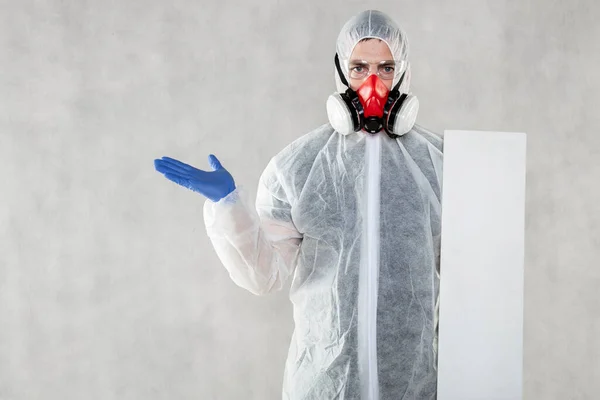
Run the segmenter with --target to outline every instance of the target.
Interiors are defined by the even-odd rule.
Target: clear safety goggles
[[[372,63],[362,60],[351,60],[348,65],[349,73],[349,77],[352,79],[364,79],[374,73],[384,80],[392,80],[399,73],[403,70],[405,62],[396,62],[392,60],[387,60],[376,63]]]

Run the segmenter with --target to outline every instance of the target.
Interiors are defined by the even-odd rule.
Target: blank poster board
[[[523,372],[523,315],[525,178],[526,170],[526,137],[525,133],[462,131],[445,131],[443,173],[438,362],[438,400],[522,400]]]

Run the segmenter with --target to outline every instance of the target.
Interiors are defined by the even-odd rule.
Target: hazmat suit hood
[[[345,23],[341,30],[337,39],[336,50],[345,79],[349,82],[348,71],[348,65],[350,57],[356,45],[362,40],[366,38],[375,38],[384,41],[388,46],[395,62],[400,63],[401,68],[397,68],[392,87],[397,84],[403,72],[406,70],[406,75],[402,84],[399,89],[401,93],[409,93],[410,83],[410,65],[408,61],[408,57],[409,47],[407,38],[405,34],[391,18],[383,12],[375,10],[367,10],[358,14]],[[346,87],[342,82],[338,74],[337,70],[335,70],[336,90],[341,93],[345,91]]]

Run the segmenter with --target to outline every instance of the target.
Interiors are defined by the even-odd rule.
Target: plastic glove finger
[[[209,163],[213,170],[217,170],[223,168],[222,165],[215,155],[210,154],[208,160],[209,158]]]
[[[171,181],[179,185],[183,186],[187,188],[190,188],[190,184],[189,180],[186,179],[181,177],[181,176],[168,173],[167,172],[164,176]]]
[[[194,170],[195,170],[195,168],[191,166],[176,160],[167,157],[163,157],[160,161],[162,163],[169,166],[174,169],[182,171],[190,172]]]
[[[191,174],[197,171],[199,171],[193,168],[185,168],[181,166],[178,164],[168,161],[162,160],[158,160],[156,163],[164,168],[169,168],[174,171],[176,171],[182,174]]]
[[[179,175],[186,178],[190,178],[192,174],[188,171],[183,170],[173,166],[171,164],[162,162],[159,161],[155,163],[155,168],[158,172],[165,173],[170,173]]]
[[[164,169],[169,168],[169,164],[160,159],[155,159],[154,162],[154,166],[157,171],[162,172],[163,172]]]
[[[189,171],[193,171],[198,169],[196,168],[187,164],[175,159],[168,157],[162,157],[163,161],[181,169]]]

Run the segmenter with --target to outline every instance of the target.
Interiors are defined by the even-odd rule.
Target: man
[[[291,276],[290,300],[293,304],[295,327],[285,368],[283,398],[296,400],[359,399],[434,399],[436,395],[436,340],[440,237],[442,139],[414,124],[419,102],[409,93],[410,73],[406,36],[389,17],[379,11],[364,11],[346,23],[338,37],[335,61],[338,92],[328,98],[327,107],[330,122],[296,140],[272,159],[261,176],[254,210],[231,176],[212,155],[209,159],[214,171],[205,172],[167,157],[155,161],[156,168],[171,180],[207,196],[205,215],[207,231],[217,253],[235,283],[258,296],[280,290]]]

